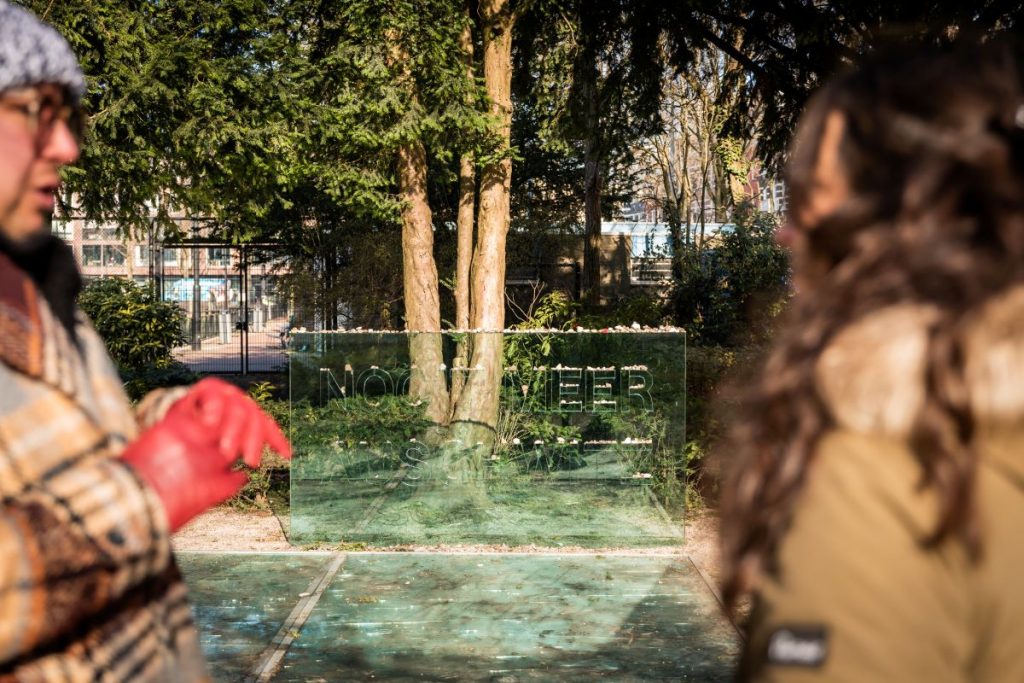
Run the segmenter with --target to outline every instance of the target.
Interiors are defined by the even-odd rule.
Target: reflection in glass
[[[292,534],[296,542],[360,541],[372,544],[415,543],[482,543],[637,547],[678,543],[681,533],[666,508],[681,508],[685,462],[685,337],[681,331],[621,333],[297,333],[291,340],[290,364],[291,427],[297,455],[292,465]]]

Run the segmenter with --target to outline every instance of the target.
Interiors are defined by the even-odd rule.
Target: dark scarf
[[[55,316],[67,330],[72,340],[76,340],[74,328],[76,298],[82,287],[82,280],[71,248],[60,238],[48,232],[20,241],[12,241],[0,233],[0,250],[33,280]]]

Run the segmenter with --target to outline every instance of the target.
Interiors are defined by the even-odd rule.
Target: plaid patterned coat
[[[189,683],[208,680],[184,586],[173,560],[165,517],[158,499],[117,457],[124,447],[177,397],[165,392],[144,401],[136,418],[101,341],[82,313],[76,313],[77,346],[50,310],[31,280],[0,252],[0,493],[4,505],[0,517],[0,682],[132,682],[167,681]]]

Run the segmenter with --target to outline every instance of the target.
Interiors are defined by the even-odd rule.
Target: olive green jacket
[[[935,527],[939,510],[934,492],[921,486],[922,470],[905,441],[924,396],[926,327],[936,313],[922,306],[895,306],[873,314],[843,330],[818,359],[817,388],[837,426],[821,440],[790,526],[777,551],[775,570],[760,580],[739,679],[763,682],[851,682],[883,681],[948,683],[1024,681],[1024,315],[1024,288],[1010,291],[980,310],[968,328],[964,346],[966,386],[978,429],[975,447],[981,458],[976,481],[976,505],[985,544],[981,562],[971,564],[961,543],[951,541],[929,550],[921,542]]]

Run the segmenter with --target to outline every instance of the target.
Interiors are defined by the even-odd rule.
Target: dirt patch
[[[296,550],[330,549],[330,546],[301,548],[293,546],[287,541],[281,521],[271,512],[248,511],[244,512],[221,506],[206,512],[181,529],[172,539],[175,550],[190,551],[255,551],[266,552]],[[671,547],[643,549],[562,547],[516,546],[476,544],[472,545],[440,546],[401,545],[390,549],[398,551],[442,552],[482,552],[588,553],[666,556],[687,554],[709,580],[717,583],[720,576],[720,564],[718,554],[717,517],[711,514],[699,514],[687,520],[685,533],[686,539],[682,547]],[[360,549],[357,544],[345,548],[353,550]]]
[[[252,511],[243,512],[223,506],[208,511],[191,521],[173,536],[172,543],[175,550],[192,551],[258,551],[265,552],[295,550],[287,540],[278,518],[270,512]]]
[[[690,517],[686,523],[686,540],[683,550],[705,575],[717,585],[721,575],[721,564],[719,548],[718,524],[719,520],[715,514],[706,512]]]

